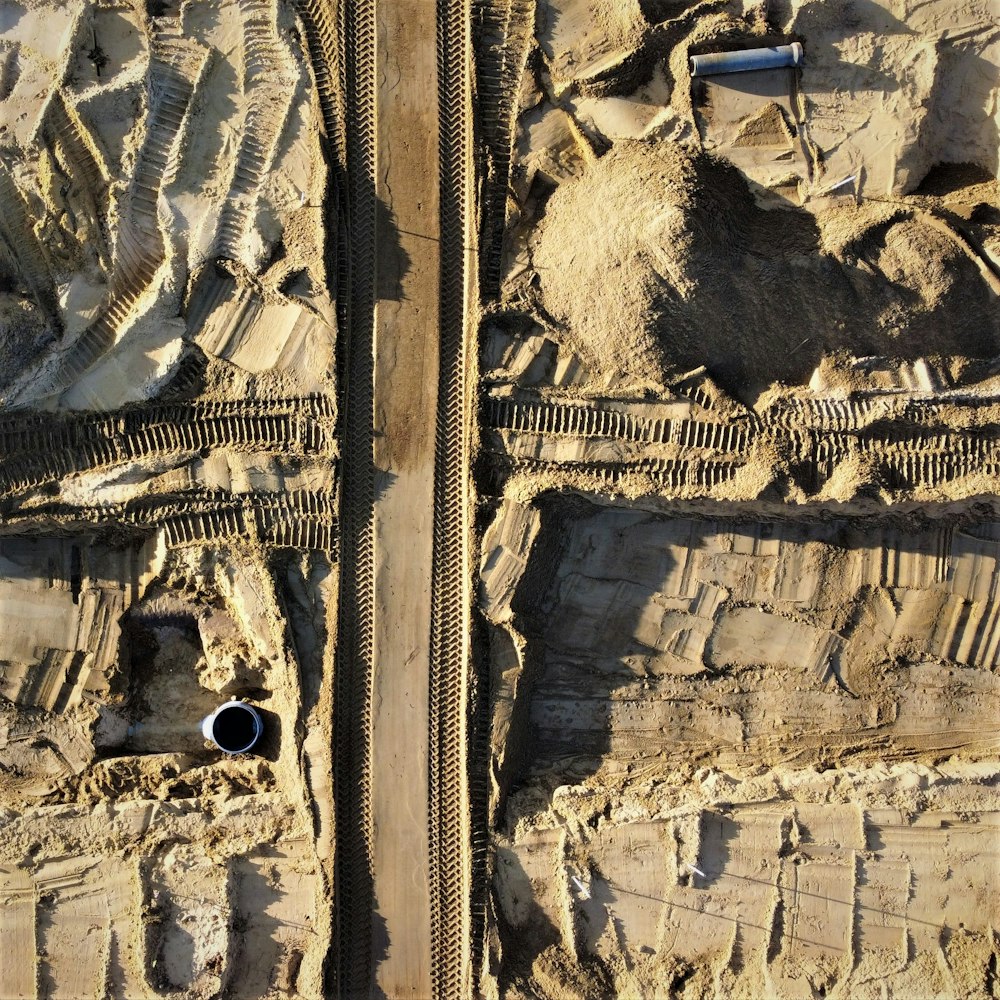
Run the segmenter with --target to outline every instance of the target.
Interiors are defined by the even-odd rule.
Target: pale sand
[[[470,809],[443,846],[465,898],[453,947],[484,997],[983,997],[996,995],[1000,664],[998,453],[1000,11],[987,0],[618,0],[493,0],[475,8],[477,169],[479,289],[470,288],[464,323],[479,330],[481,429],[462,459],[476,470],[481,557],[469,687]],[[336,788],[335,675],[340,577],[359,568],[338,563],[344,311],[336,229],[345,219],[342,134],[328,134],[318,83],[341,112],[337,59],[312,65],[305,3],[259,0],[135,4],[21,0],[0,5],[0,606],[0,996],[327,996],[356,922],[372,940],[354,970],[391,996],[425,995],[441,973],[430,898],[442,888],[427,794],[436,546],[434,516],[439,254],[434,29],[405,6],[380,6],[377,95],[377,262],[348,260],[374,274],[373,452],[376,456],[369,818],[336,818],[353,793]],[[803,69],[690,79],[689,53],[797,40],[805,47]],[[231,696],[256,704],[268,726],[259,754],[225,758],[201,738],[200,719]],[[372,860],[371,916],[337,912],[336,853]],[[336,829],[368,833],[365,844],[336,844]]]

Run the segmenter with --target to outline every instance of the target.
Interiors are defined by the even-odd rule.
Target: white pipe
[[[719,52],[690,56],[691,76],[697,76],[750,71],[801,65],[804,51],[800,42],[794,42],[789,45],[727,52]]]

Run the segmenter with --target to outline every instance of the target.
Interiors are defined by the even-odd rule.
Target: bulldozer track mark
[[[335,415],[333,401],[321,393],[302,397],[253,400],[211,400],[138,406],[109,413],[78,413],[70,417],[55,417],[50,414],[17,414],[0,419],[0,455],[15,455],[20,452],[34,452],[56,446],[73,447],[84,444],[96,437],[110,438],[138,434],[151,427],[159,427],[162,433],[193,435],[204,433],[191,429],[199,425],[214,429],[219,443],[225,443],[225,427],[254,427],[256,421],[281,417],[306,421],[310,428],[302,437],[305,442],[314,440],[313,424],[331,425]]]
[[[491,399],[487,408],[487,420],[490,428],[529,433],[572,437],[621,439],[644,443],[742,453],[748,450],[755,436],[754,430],[744,424],[703,421],[695,419],[647,418],[619,410],[549,402],[520,402],[504,399]]]
[[[372,936],[374,897],[374,838],[371,735],[373,706],[375,571],[374,534],[375,477],[373,463],[374,349],[376,231],[377,63],[376,58],[377,20],[374,0],[358,0],[343,6],[344,65],[343,70],[344,119],[353,126],[343,136],[345,208],[339,220],[343,229],[339,270],[342,330],[338,340],[342,467],[340,517],[342,561],[351,571],[341,574],[334,688],[334,751],[335,825],[334,894],[337,899],[330,989],[341,996],[368,996],[373,988]],[[313,65],[328,131],[333,127],[332,142],[339,142],[339,123],[332,100],[333,78],[326,62],[337,50],[330,20],[317,0],[301,2],[311,48],[320,57]]]
[[[267,0],[238,0],[243,21],[244,91],[250,98],[228,194],[222,211],[216,238],[216,256],[238,261],[250,266],[243,249],[252,214],[256,210],[261,184],[272,166],[280,137],[290,110],[297,77],[278,32],[274,3]]]
[[[31,215],[22,195],[7,167],[0,164],[0,237],[7,245],[9,257],[20,273],[30,293],[37,303],[51,319],[59,316],[54,280],[46,253],[31,224]]]
[[[535,459],[517,459],[512,464],[512,471],[544,475],[546,479],[555,481],[563,474],[568,483],[578,481],[581,476],[597,481],[605,487],[616,488],[629,477],[643,477],[657,484],[662,489],[674,492],[696,489],[710,490],[731,480],[743,466],[743,462],[709,460],[697,461],[650,458],[628,463],[592,462],[575,463],[557,462]]]
[[[890,432],[877,432],[853,434],[837,432],[815,437],[812,455],[817,486],[829,479],[839,464],[851,457],[866,459],[881,469],[887,487],[895,491],[922,488],[933,488],[956,479],[977,475],[994,476],[1000,465],[1000,448],[993,433],[987,430],[940,430],[936,432],[905,426]]]
[[[64,145],[73,164],[80,170],[83,179],[92,196],[101,192],[110,184],[110,176],[104,156],[98,146],[94,136],[82,120],[73,104],[67,100],[61,90],[55,90],[47,108],[51,135]]]
[[[154,454],[197,452],[207,449],[276,450],[297,454],[332,453],[333,404],[328,398],[317,395],[297,400],[210,402],[153,406],[107,414],[89,414],[63,418],[44,416],[10,417],[0,421],[0,456],[5,457],[0,474],[0,493],[17,493],[78,473],[135,460]]]
[[[324,125],[328,138],[334,149],[338,166],[342,167],[346,153],[346,136],[344,122],[343,96],[346,90],[338,57],[343,26],[338,18],[334,17],[324,0],[296,0],[296,7],[302,20],[308,52]]]
[[[106,229],[107,191],[110,180],[105,160],[92,134],[61,90],[56,88],[46,106],[44,129],[45,139],[55,150],[76,187],[77,195],[86,202],[94,224],[98,255],[103,267],[110,269],[111,261]]]
[[[288,506],[279,503],[269,506],[233,506],[201,512],[176,514],[154,522],[154,526],[164,528],[168,546],[173,547],[197,544],[205,544],[225,538],[242,537],[252,538],[272,547],[284,547],[323,551],[333,559],[337,558],[337,534],[335,521],[306,515]]]
[[[145,497],[123,503],[78,507],[66,504],[56,504],[38,508],[33,514],[63,525],[126,526],[140,530],[163,529],[168,548],[204,544],[231,538],[251,538],[268,546],[319,550],[336,560],[338,553],[338,533],[333,500],[328,492],[303,490],[283,492],[234,494],[230,491],[202,489],[171,496]]]
[[[813,430],[861,432],[879,423],[890,422],[898,426],[930,427],[939,426],[942,430],[954,423],[954,410],[958,409],[975,423],[977,410],[986,410],[992,405],[990,399],[972,396],[950,396],[945,400],[929,398],[888,397],[882,395],[845,399],[794,397],[781,400],[769,409],[764,416],[766,423],[772,427],[785,428],[801,427]]]
[[[686,385],[682,384],[673,387],[673,391],[697,404],[699,406],[708,411],[713,411],[717,409],[716,403],[709,394],[700,385]]]
[[[429,705],[429,877],[431,920],[431,981],[435,997],[451,998],[471,993],[471,875],[468,773],[468,667],[469,603],[466,582],[469,574],[468,415],[472,413],[467,357],[468,247],[472,217],[470,172],[473,168],[471,134],[471,12],[468,0],[437,0],[440,239],[439,364],[435,454]]]
[[[482,155],[479,167],[482,184],[480,282],[480,294],[485,298],[495,298],[499,295],[515,124],[520,80],[525,68],[533,39],[535,19],[535,0],[480,0],[474,10],[478,28],[478,49],[475,60],[477,84],[477,119],[481,136]]]
[[[929,454],[912,453],[887,456],[882,463],[883,474],[891,490],[911,490],[919,488],[934,488],[957,479],[972,475],[980,475],[995,479],[1000,471],[1000,455],[995,456],[993,461],[978,461],[962,455],[950,455],[938,452]]]
[[[877,401],[873,399],[814,399],[792,398],[782,401],[770,410],[768,420],[772,426],[783,428],[802,426],[825,430],[850,430],[859,428],[874,414]]]
[[[712,453],[719,461],[691,463],[690,469],[737,469],[756,444],[764,444],[804,465],[813,490],[818,492],[846,459],[861,459],[879,471],[883,485],[895,492],[937,487],[954,480],[977,475],[995,475],[1000,466],[1000,451],[991,414],[983,400],[967,400],[967,411],[974,420],[976,407],[983,407],[983,424],[957,430],[943,425],[942,403],[931,400],[839,400],[817,399],[784,401],[774,427],[757,421],[724,422],[693,419],[650,418],[620,409],[538,400],[521,401],[494,397],[483,407],[486,424],[494,433],[487,439],[494,451],[506,457],[515,471],[545,470],[548,475],[561,468],[593,476],[611,485],[634,473],[645,474],[665,490],[701,488],[710,490],[727,479],[730,473],[686,473],[681,465],[660,455],[663,448]],[[593,442],[621,442],[630,446],[628,457],[594,456]],[[541,438],[568,438],[561,460],[539,454]],[[573,439],[580,443],[573,455]]]
[[[47,382],[45,393],[51,395],[64,391],[97,363],[115,343],[122,327],[132,318],[166,258],[165,239],[158,220],[158,202],[162,184],[174,169],[179,155],[181,131],[190,113],[191,102],[207,60],[207,51],[182,39],[175,24],[159,25],[153,35],[153,51],[148,76],[150,100],[146,134],[140,149],[114,251],[114,273],[109,301],[103,313],[59,359]]]

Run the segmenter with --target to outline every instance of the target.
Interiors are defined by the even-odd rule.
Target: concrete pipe
[[[798,41],[788,45],[727,52],[708,53],[690,57],[691,76],[700,76],[771,69],[800,65],[803,57],[803,47]]]
[[[260,715],[252,706],[234,699],[220,707],[202,721],[202,733],[205,739],[213,743],[226,754],[233,755],[247,752],[255,746],[263,732],[263,721]]]

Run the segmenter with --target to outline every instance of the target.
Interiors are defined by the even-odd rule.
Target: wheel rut
[[[335,862],[335,939],[331,965],[332,987],[342,996],[369,995],[372,982],[372,930],[374,903],[371,733],[374,659],[374,530],[375,472],[373,464],[373,358],[376,240],[376,8],[374,0],[360,0],[344,7],[345,118],[352,124],[345,134],[347,202],[345,241],[350,262],[341,273],[348,283],[339,293],[347,299],[341,315],[340,359],[342,480],[340,517],[342,563],[350,570],[341,574],[334,702]],[[324,14],[318,4],[310,3],[313,39],[323,41],[333,17]],[[331,85],[326,59],[315,73],[322,90]],[[326,119],[333,116],[333,101],[320,97]]]
[[[471,256],[467,249],[472,232],[471,49],[469,0],[438,0],[438,76],[440,223],[441,242],[439,323],[440,337],[434,485],[434,547],[431,631],[429,764],[431,929],[431,974],[436,997],[468,996],[471,989],[470,909],[471,901],[471,838],[468,779],[468,724],[470,607],[469,426],[471,380],[467,347]]]

